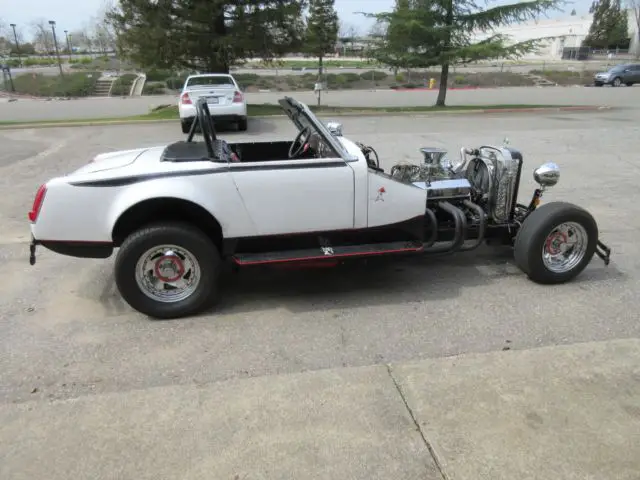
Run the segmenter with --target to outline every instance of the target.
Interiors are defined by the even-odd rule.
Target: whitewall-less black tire
[[[516,264],[534,282],[544,284],[556,284],[570,281],[583,271],[591,260],[596,250],[598,237],[598,228],[592,214],[577,206],[566,202],[550,202],[539,207],[526,218],[516,237],[514,251]]]
[[[115,278],[117,287],[125,301],[134,309],[148,316],[161,319],[176,318],[193,315],[211,306],[216,301],[221,263],[217,247],[201,230],[189,224],[174,222],[152,224],[132,233],[122,244],[117,255],[115,265]]]

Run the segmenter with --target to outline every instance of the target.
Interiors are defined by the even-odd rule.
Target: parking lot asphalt
[[[632,87],[610,88],[580,87],[513,87],[470,90],[452,90],[447,93],[447,105],[494,105],[498,104],[525,105],[596,105],[622,107],[640,105],[640,84]],[[64,100],[37,100],[21,99],[15,102],[0,104],[0,121],[30,121],[41,120],[109,118],[145,114],[158,105],[176,105],[178,100],[176,95],[112,98],[99,98]],[[397,91],[386,89],[377,91],[331,91],[322,94],[322,104],[333,106],[372,107],[431,106],[435,104],[438,91]],[[318,102],[314,92],[266,92],[264,93],[247,93],[247,100],[249,104],[274,103],[284,96],[289,95],[312,106]]]
[[[206,386],[218,381],[415,361],[460,354],[524,349],[640,336],[638,317],[640,282],[640,195],[637,188],[640,111],[615,110],[592,113],[419,117],[343,118],[345,135],[375,146],[387,171],[397,160],[419,161],[421,146],[443,146],[456,155],[460,147],[501,143],[505,137],[524,153],[525,171],[519,199],[525,202],[534,188],[531,171],[543,161],[557,161],[562,171],[560,183],[546,194],[543,201],[562,200],[574,202],[590,210],[598,221],[603,241],[613,249],[612,263],[606,268],[597,257],[578,279],[563,286],[547,287],[533,284],[515,267],[510,250],[483,248],[476,252],[435,259],[412,258],[318,271],[247,270],[224,279],[223,300],[216,310],[197,317],[170,321],[152,321],[132,311],[121,300],[113,283],[112,260],[84,260],[61,257],[40,249],[36,266],[28,265],[28,227],[26,215],[38,185],[52,176],[64,174],[88,162],[96,153],[145,145],[157,145],[182,138],[178,124],[10,130],[0,132],[3,154],[0,158],[0,252],[6,281],[0,299],[0,405],[25,404],[43,407],[52,401],[91,397],[108,405],[108,395],[117,393],[144,403],[138,395],[158,388]],[[224,138],[262,140],[294,137],[294,128],[282,119],[251,120],[248,133],[220,132]],[[352,392],[359,397],[376,394],[364,388]],[[350,417],[346,410],[334,422]],[[416,467],[414,479],[426,467]],[[621,88],[615,94],[628,94]]]

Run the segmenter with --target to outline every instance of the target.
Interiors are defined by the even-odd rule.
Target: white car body
[[[244,142],[230,143],[216,137],[205,100],[199,100],[197,121],[203,132],[203,141],[193,142],[194,129],[186,140],[166,145],[100,154],[90,163],[65,176],[53,178],[38,189],[29,215],[31,232],[30,263],[35,264],[37,244],[62,255],[90,258],[108,258],[117,247],[116,283],[125,300],[136,309],[151,316],[168,318],[196,313],[213,298],[221,259],[229,259],[241,266],[278,263],[320,261],[403,253],[439,253],[471,250],[491,239],[513,245],[518,266],[531,278],[542,283],[562,283],[576,276],[596,254],[609,263],[610,250],[599,241],[596,222],[585,210],[560,201],[537,208],[543,190],[558,183],[559,168],[550,162],[535,170],[534,177],[541,186],[535,193],[528,208],[516,202],[523,157],[513,148],[488,146],[461,150],[462,163],[455,165],[442,161],[440,149],[422,149],[425,159],[423,166],[395,165],[387,175],[369,156],[372,150],[343,136],[339,125],[323,125],[305,105],[286,97],[279,102],[300,133],[294,141]],[[581,255],[570,261],[565,271],[552,265],[549,260],[579,248],[568,244],[572,232],[553,233],[562,220],[582,229]],[[419,181],[403,177],[402,169],[412,172],[425,166],[429,173]]]
[[[191,75],[186,79],[179,97],[178,104],[179,115],[183,133],[187,133],[196,115],[195,105],[199,97],[205,97],[212,117],[216,120],[237,122],[240,130],[247,130],[247,105],[244,93],[232,74],[223,74],[209,73]]]

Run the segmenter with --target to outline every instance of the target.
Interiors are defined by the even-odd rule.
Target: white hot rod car
[[[500,146],[462,148],[459,159],[449,159],[444,151],[434,148],[422,148],[424,157],[418,165],[396,163],[388,173],[381,169],[374,149],[343,137],[339,123],[322,124],[306,105],[286,96],[279,103],[300,132],[293,141],[231,142],[218,138],[205,100],[196,102],[197,115],[186,140],[162,146],[101,154],[71,174],[52,179],[38,189],[29,215],[32,238],[29,260],[33,266],[38,244],[58,254],[89,258],[107,258],[118,248],[114,274],[119,292],[131,307],[154,318],[172,318],[190,315],[209,307],[215,299],[223,260],[230,260],[241,267],[261,264],[334,262],[375,255],[451,253],[469,251],[490,240],[513,246],[516,265],[537,283],[554,284],[569,281],[581,272],[596,254],[609,264],[610,249],[600,242],[597,224],[589,211],[566,202],[553,202],[539,206],[543,191],[559,182],[559,168],[553,163],[545,163],[532,172],[538,185],[528,206],[516,202],[524,158],[516,149]],[[202,134],[202,141],[193,140],[197,126]]]

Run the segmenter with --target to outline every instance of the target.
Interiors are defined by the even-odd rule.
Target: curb
[[[508,108],[456,110],[422,111],[369,111],[365,110],[361,111],[354,110],[347,112],[322,112],[317,115],[321,117],[342,117],[401,116],[412,115],[416,117],[425,117],[437,115],[484,114],[507,113],[536,113],[570,111],[594,111],[611,110],[615,107],[607,106],[561,106],[553,107]],[[6,125],[0,124],[0,130],[39,128],[57,128],[80,127],[120,125],[151,124],[177,123],[179,119],[122,120],[97,120],[70,122],[66,121],[46,123],[26,123]],[[288,118],[284,114],[282,115],[265,115],[251,116],[250,119]]]

